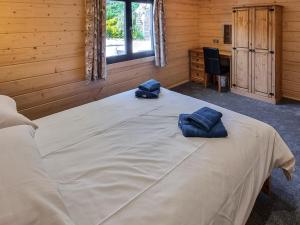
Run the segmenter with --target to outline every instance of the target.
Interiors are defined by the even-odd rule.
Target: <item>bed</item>
[[[135,99],[133,90],[36,120],[39,128],[36,132],[36,139],[44,167],[50,176],[57,184],[64,203],[70,216],[76,225],[216,225],[245,225],[258,194],[274,168],[281,168],[289,180],[294,168],[294,157],[287,146],[278,134],[271,126],[243,115],[236,113],[200,100],[179,94],[163,88],[160,98],[156,100]],[[208,106],[223,113],[223,122],[229,133],[229,137],[221,139],[187,138],[183,137],[177,125],[179,114],[192,112],[204,106]]]

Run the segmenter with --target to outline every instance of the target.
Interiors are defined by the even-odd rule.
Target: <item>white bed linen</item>
[[[19,125],[0,129],[0,218],[0,225],[74,225],[68,214],[63,201],[57,189],[57,183],[49,178],[43,167],[34,137],[35,130],[29,125]]]
[[[57,181],[62,197],[71,217],[77,225],[226,225],[244,225],[263,184],[273,168],[282,167],[289,177],[294,168],[294,157],[277,132],[270,126],[261,122],[203,101],[162,89],[161,97],[156,100],[135,99],[133,90],[95,102],[43,118],[35,121],[40,127],[36,134],[36,138],[45,167],[51,177]],[[179,113],[190,113],[204,106],[210,107],[223,112],[223,121],[229,133],[229,137],[221,139],[187,138],[183,137],[177,125]]]

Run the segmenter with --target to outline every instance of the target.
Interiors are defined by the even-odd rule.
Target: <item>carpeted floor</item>
[[[289,100],[283,100],[281,104],[275,105],[234,94],[229,92],[225,93],[218,93],[217,91],[210,89],[206,89],[202,86],[198,84],[190,82],[172,89],[174,91],[200,99],[260,120],[273,126],[280,134],[286,142],[296,157],[296,170],[294,174],[293,181],[289,182],[287,181],[280,170],[275,170],[272,179],[272,198],[260,193],[255,206],[247,224],[248,225],[300,225],[300,102]]]

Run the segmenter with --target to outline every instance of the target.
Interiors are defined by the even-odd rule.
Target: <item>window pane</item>
[[[125,35],[125,2],[109,0],[107,0],[106,23],[106,31],[107,35],[106,40],[106,57],[122,55],[126,54]]]
[[[133,53],[135,53],[147,51],[151,51],[152,49],[152,5],[148,3],[139,3],[136,2],[132,3],[132,25]]]

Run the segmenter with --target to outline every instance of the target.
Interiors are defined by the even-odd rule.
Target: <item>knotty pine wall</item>
[[[223,49],[231,50],[231,45],[223,45],[223,24],[231,23],[232,19],[232,6],[240,4],[260,4],[267,3],[276,4],[284,6],[283,11],[283,62],[282,85],[283,96],[286,97],[300,100],[300,0],[275,0],[277,1],[269,0],[199,0],[201,4],[199,11],[200,43],[201,46],[214,46]],[[212,39],[218,39],[220,44],[214,44]]]
[[[19,111],[32,119],[38,118],[114,94],[134,88],[141,82],[153,77],[160,80],[164,86],[170,86],[188,80],[188,49],[199,46],[199,20],[198,16],[199,0],[166,0],[168,58],[169,64],[165,69],[158,69],[153,66],[153,60],[146,59],[110,65],[108,80],[89,83],[84,80],[84,37],[85,21],[84,0],[0,0],[0,94],[9,95],[17,101]]]

